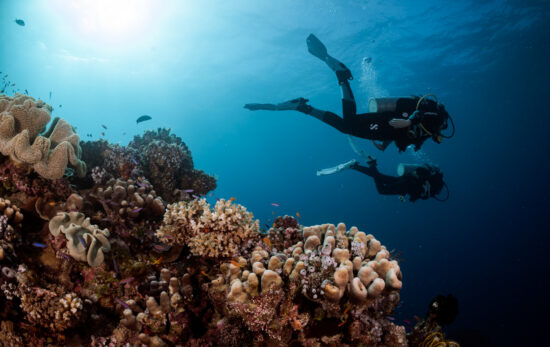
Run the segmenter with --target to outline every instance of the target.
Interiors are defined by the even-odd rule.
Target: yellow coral
[[[69,163],[74,166],[79,176],[84,176],[86,171],[86,164],[79,159],[81,155],[81,149],[79,145],[79,137],[65,120],[56,118],[52,123],[48,132],[40,135],[46,128],[46,124],[50,121],[52,108],[41,100],[36,101],[33,97],[20,94],[16,94],[13,98],[0,94],[0,151],[3,155],[8,156],[17,163],[24,163],[30,165],[41,176],[48,179],[57,179],[63,177],[66,168]]]

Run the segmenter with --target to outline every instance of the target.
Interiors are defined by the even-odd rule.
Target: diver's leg
[[[353,79],[351,72],[345,65],[338,60],[328,54],[327,50],[323,43],[316,37],[312,33],[307,38],[306,42],[310,53],[326,63],[336,74],[342,92],[343,114],[343,118],[352,122],[352,118],[356,116],[356,105],[349,81]]]

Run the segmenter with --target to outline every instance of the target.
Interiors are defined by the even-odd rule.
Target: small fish
[[[123,280],[119,281],[118,285],[119,284],[124,284],[132,282],[135,279],[132,277],[128,277],[130,278],[127,278]]]
[[[63,257],[64,258],[69,261],[71,260],[71,256],[70,258],[67,254],[63,253],[61,253],[61,254]]]
[[[345,320],[343,321],[337,325],[339,326],[337,327],[340,327],[344,325],[347,321]]]
[[[32,244],[34,247],[41,248],[46,248],[47,246],[45,244],[36,242]]]
[[[126,135],[126,132],[123,132],[122,134],[123,136]]]
[[[62,106],[62,104],[61,104],[57,107],[61,108]]]
[[[140,207],[138,208],[136,208],[130,211],[133,213],[136,213],[142,210],[144,208]]]
[[[228,200],[231,202],[235,201],[237,199],[234,197],[232,197]]]
[[[410,320],[406,319],[404,319],[403,322],[409,325],[412,325],[412,322]]]
[[[272,211],[272,215],[274,215],[274,211]]]
[[[209,278],[211,277],[204,271],[201,271],[201,274]]]
[[[100,126],[102,127],[106,130],[107,130],[107,126],[103,124]]]
[[[153,246],[156,250],[161,251],[165,251],[169,249],[170,247],[169,245],[161,244],[157,244]]]
[[[127,309],[131,308],[124,302],[117,298],[114,299],[122,306]]]
[[[187,193],[191,193],[195,191],[192,189],[185,189],[184,192]]]
[[[104,136],[105,136],[105,132],[101,132],[101,135]]]
[[[414,319],[415,321],[420,322],[421,320],[421,318],[419,316],[415,315],[414,314]]]
[[[299,219],[301,217],[299,212],[297,212],[296,215]]]
[[[159,263],[161,262],[163,258],[162,256],[160,257],[156,260],[153,262],[153,265],[161,264]]]
[[[12,87],[16,85],[17,84],[13,83],[11,85]]]
[[[152,118],[152,117],[148,115],[143,115],[138,118],[137,117],[136,124],[137,124],[145,121],[153,119]]]
[[[280,204],[276,203],[271,203],[271,205],[276,207],[280,207]]]
[[[138,163],[135,158],[132,157],[131,159],[135,166],[136,165],[137,167]]]
[[[265,228],[268,229],[270,228],[268,224],[264,223]]]
[[[271,248],[271,242],[269,238],[268,237],[264,237],[263,240],[264,243],[270,248]]]
[[[21,26],[25,26],[25,24],[24,20],[20,19],[15,19],[15,23]]]
[[[113,266],[116,273],[119,273],[119,268],[115,258],[113,256]]]
[[[209,197],[213,197],[213,193],[211,193],[210,192]]]
[[[195,199],[200,199],[200,197],[194,194],[191,196]]]
[[[28,95],[28,90],[26,89],[24,90],[26,95]]]
[[[242,265],[238,262],[234,260],[231,260],[231,264],[237,267],[243,268],[245,266],[243,265]]]
[[[275,228],[276,227],[276,223],[274,222],[272,226],[272,228]]]
[[[51,90],[49,93],[49,100],[51,100],[52,94]]]
[[[87,247],[87,245],[83,237],[79,235],[78,234],[78,238],[83,246],[86,247]]]
[[[391,321],[395,321],[395,318],[390,316],[386,316],[385,318]]]
[[[352,304],[348,303],[343,313],[343,315],[347,314],[347,313],[351,307],[351,305]]]
[[[47,204],[50,206],[55,206],[56,204],[56,202],[54,201],[52,201]]]

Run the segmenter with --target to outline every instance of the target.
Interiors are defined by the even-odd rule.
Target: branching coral
[[[250,246],[253,240],[259,236],[259,220],[253,220],[253,213],[247,212],[246,208],[229,200],[219,199],[212,210],[204,198],[187,202],[181,202],[169,205],[164,217],[163,224],[157,232],[157,237],[163,242],[173,245],[189,246],[193,255],[208,257],[233,257],[240,254],[243,246]]]
[[[86,218],[84,214],[77,212],[64,213],[60,213],[49,222],[49,230],[52,235],[57,236],[63,233],[67,239],[67,249],[70,255],[76,260],[85,261],[91,266],[95,267],[101,265],[104,260],[104,252],[110,251],[110,244],[108,238],[110,234],[107,229],[100,230],[96,225],[91,224],[89,218]]]
[[[14,99],[4,95],[0,95],[0,151],[3,155],[8,156],[17,163],[29,164],[41,176],[48,179],[57,179],[63,177],[66,168],[69,163],[74,166],[79,176],[84,176],[87,167],[80,159],[79,137],[65,120],[56,118],[52,123],[49,130],[41,135],[50,119],[52,108],[40,100],[36,101],[31,97],[16,93]]]
[[[67,293],[61,294],[57,292],[35,287],[36,288],[27,288],[21,295],[21,308],[26,313],[26,317],[29,322],[49,329],[53,331],[61,332],[77,324],[80,320],[82,314],[83,304],[81,299],[74,293]]]

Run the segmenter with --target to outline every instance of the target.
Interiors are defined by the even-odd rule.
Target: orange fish
[[[343,326],[346,322],[346,320],[343,320],[342,322],[338,324],[338,328],[339,327]]]
[[[272,226],[272,228],[275,228],[276,227],[276,223],[274,222]]]
[[[272,211],[272,215],[274,215],[274,211]]]
[[[159,264],[162,260],[162,256],[160,257],[152,263],[154,264],[155,265]]]
[[[343,315],[347,314],[347,313],[351,307],[351,303],[350,305],[349,302],[343,313]]]
[[[201,274],[209,278],[211,277],[204,271],[201,271]]]
[[[268,237],[264,237],[263,240],[263,241],[267,246],[271,248],[271,242],[269,238]]]
[[[243,268],[244,266],[242,265],[238,262],[234,260],[231,260],[231,264],[237,267]]]
[[[237,199],[234,197],[232,197],[228,200],[231,202],[235,201]]]
[[[47,204],[50,206],[55,206],[56,204],[56,202],[52,201]]]
[[[300,213],[298,212],[297,211],[296,215],[299,219],[300,217]]]

